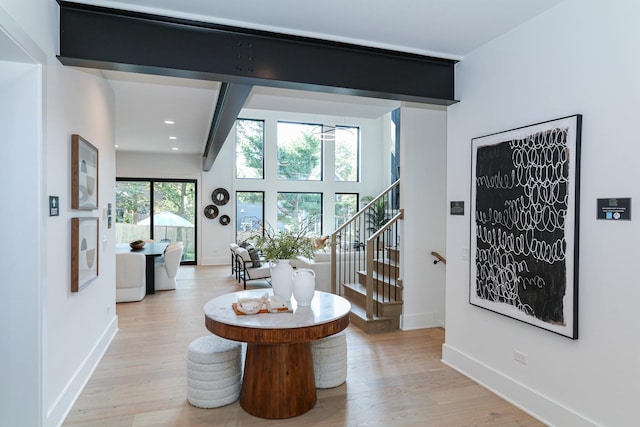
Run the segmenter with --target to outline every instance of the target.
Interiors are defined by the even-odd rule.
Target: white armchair
[[[155,268],[155,290],[172,290],[176,288],[176,277],[182,256],[184,247],[182,242],[177,242],[168,246],[165,250],[162,262],[156,263]]]
[[[238,275],[237,274],[238,280],[242,279],[243,281],[244,289],[246,289],[247,281],[261,279],[269,279],[271,275],[269,264],[265,260],[252,259],[246,248],[238,247],[236,251]]]
[[[145,268],[146,262],[145,257],[142,253],[127,252],[125,253],[116,253],[116,303],[123,302],[140,301],[146,296],[146,277]]]

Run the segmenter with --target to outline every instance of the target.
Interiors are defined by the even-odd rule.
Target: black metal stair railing
[[[399,221],[402,217],[402,212],[399,207],[399,195],[400,181],[398,180],[375,198],[334,232],[331,239],[331,288],[333,293],[342,294],[342,284],[362,283],[359,276],[366,275],[366,305],[367,317],[379,316],[379,302],[390,301],[398,301],[400,297],[397,273],[399,266],[399,260],[390,258],[389,253],[398,246],[400,234]]]

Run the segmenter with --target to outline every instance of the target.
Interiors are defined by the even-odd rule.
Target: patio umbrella
[[[154,215],[153,218],[154,227],[157,226],[165,226],[165,237],[166,239],[167,227],[180,227],[187,228],[194,227],[194,225],[183,217],[167,211],[165,211]],[[142,220],[137,223],[139,225],[150,225],[150,217],[149,217]]]

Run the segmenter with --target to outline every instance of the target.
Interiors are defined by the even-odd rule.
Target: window
[[[336,193],[335,196],[335,228],[336,230],[355,214],[357,213],[358,209],[358,193]]]
[[[157,241],[174,242],[180,241],[184,243],[185,250],[182,260],[182,264],[196,264],[196,180],[132,179],[124,179],[118,178],[116,182],[116,243],[126,243],[140,239],[152,239]]]
[[[278,178],[286,180],[305,180],[318,181],[322,180],[322,144],[321,140],[322,126],[323,125],[285,122],[278,122],[277,129],[277,144]]]
[[[115,219],[116,243],[127,243],[136,240],[143,239],[147,239],[151,237],[151,232],[150,225],[138,224],[142,220],[149,217],[151,210],[151,181],[122,181],[118,180],[116,183],[116,196]]]
[[[355,127],[339,126],[335,128],[335,177],[336,181],[348,181],[355,182],[359,180],[359,128]]]
[[[297,230],[302,224],[308,227],[308,233],[322,235],[322,193],[279,192],[277,199],[277,224],[278,230],[286,229]]]
[[[236,178],[260,179],[264,179],[264,121],[258,120],[238,119],[236,122]]]
[[[264,192],[260,191],[238,191],[236,194],[236,242],[241,242],[245,240],[251,235],[259,232],[261,223],[264,221]]]

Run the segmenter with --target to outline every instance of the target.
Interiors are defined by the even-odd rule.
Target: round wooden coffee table
[[[269,290],[249,290],[227,294],[216,298],[204,304],[205,323],[208,330],[217,335],[229,339],[248,343],[240,401],[242,408],[249,413],[262,418],[281,419],[298,416],[312,409],[317,401],[311,349],[311,342],[337,333],[345,329],[349,323],[350,303],[342,297],[329,293],[316,291],[310,307],[298,307],[294,299],[291,300],[293,313],[283,313],[244,315],[237,315],[231,305],[240,298],[259,298],[266,293],[273,294]]]

